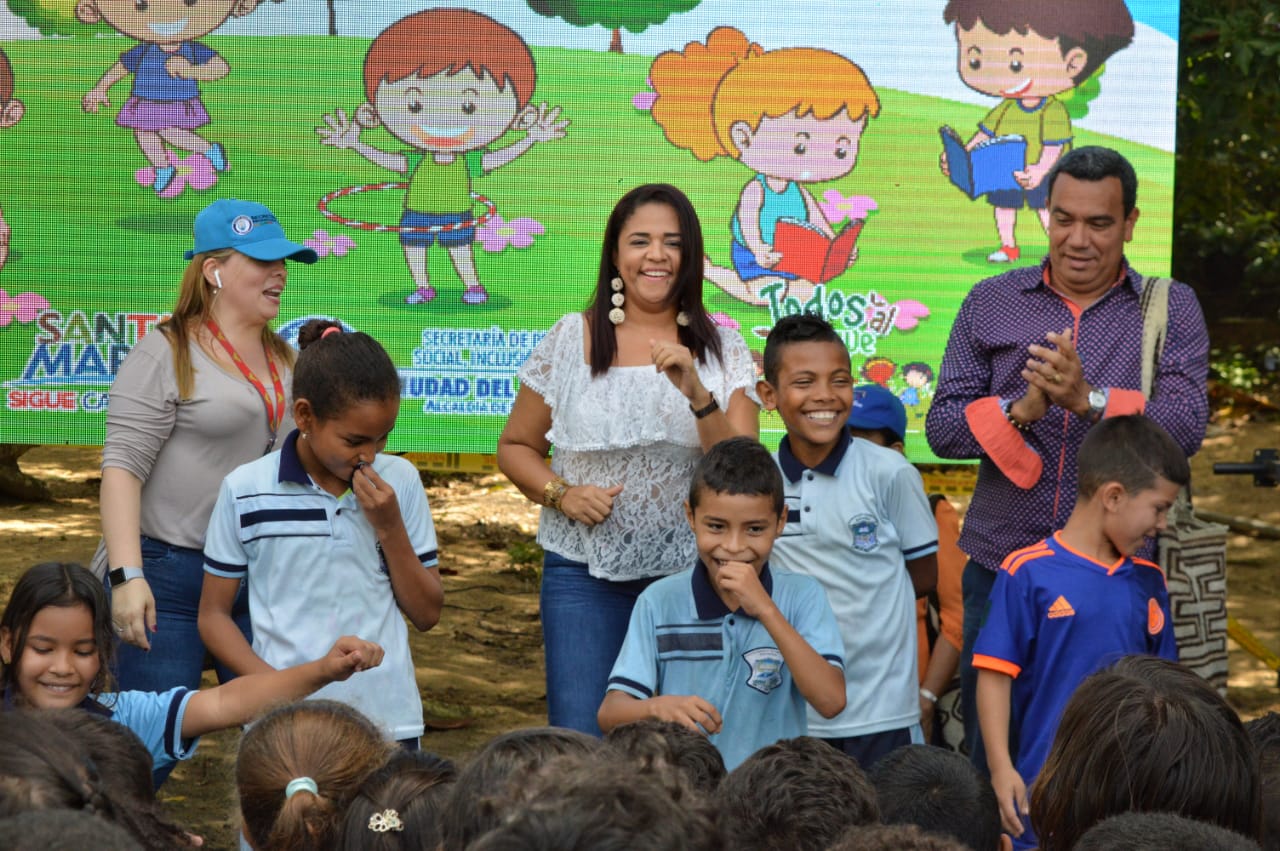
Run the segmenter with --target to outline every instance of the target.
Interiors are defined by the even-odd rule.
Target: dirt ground
[[[439,536],[446,595],[445,611],[439,626],[427,633],[410,633],[427,720],[424,748],[455,759],[465,758],[479,744],[507,729],[545,723],[545,696],[537,606],[537,565],[528,546],[536,529],[537,510],[500,476],[432,478],[428,493]],[[98,539],[98,449],[83,447],[40,447],[22,457],[21,468],[49,484],[55,499],[46,503],[0,503],[0,603],[7,602],[14,580],[29,564],[46,560],[88,561]],[[1247,476],[1212,476],[1212,462],[1250,460],[1255,449],[1280,446],[1280,422],[1274,414],[1233,421],[1221,416],[1194,461],[1197,506],[1280,526],[1280,489],[1256,489]],[[232,772],[238,732],[205,737],[195,758],[178,767],[160,794],[175,819],[206,838],[206,847],[234,849],[236,820]],[[1274,652],[1280,653],[1280,541],[1233,534],[1229,543],[1229,612]],[[1277,674],[1231,642],[1230,700],[1247,719],[1280,708]]]

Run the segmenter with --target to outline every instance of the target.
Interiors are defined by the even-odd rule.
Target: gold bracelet
[[[561,505],[564,495],[571,486],[566,480],[559,476],[555,476],[545,484],[543,492],[543,504],[557,511],[561,510]]]

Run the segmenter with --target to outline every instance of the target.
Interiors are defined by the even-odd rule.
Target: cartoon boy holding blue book
[[[1003,99],[983,119],[965,147],[967,152],[1001,137],[1022,136],[1026,144],[1025,167],[1013,172],[1009,188],[987,192],[988,203],[994,208],[1000,247],[986,258],[992,263],[1016,263],[1021,253],[1015,234],[1016,217],[1024,205],[1035,211],[1048,230],[1047,190],[1042,181],[1058,158],[1072,148],[1071,116],[1060,98],[1095,75],[1106,60],[1133,41],[1134,21],[1123,0],[1068,0],[1013,3],[1008,0],[949,0],[944,10],[944,21],[956,24],[959,75],[965,84],[976,91]],[[942,174],[952,176],[946,151],[939,157]]]

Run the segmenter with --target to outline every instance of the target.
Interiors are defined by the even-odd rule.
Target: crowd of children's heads
[[[567,849],[785,849],[789,851],[871,849],[1007,849],[992,789],[962,755],[929,746],[900,747],[864,774],[854,760],[817,738],[790,739],[766,746],[730,774],[704,736],[676,723],[647,721],[615,728],[604,742],[556,727],[517,730],[494,738],[457,771],[448,760],[396,749],[360,714],[342,703],[314,700],[280,707],[264,716],[244,735],[235,767],[244,835],[254,847],[266,849]],[[1263,826],[1259,795],[1272,802],[1280,785],[1280,714],[1243,725],[1218,693],[1185,667],[1150,657],[1127,657],[1085,681],[1068,705],[1045,770],[1032,793],[1032,816],[1044,849],[1251,849],[1265,835],[1276,848],[1274,825]],[[10,711],[0,727],[0,848],[157,849],[193,846],[196,841],[164,816],[152,792],[148,751],[126,727],[84,710]]]
[[[1130,656],[1086,679],[1067,702],[1048,758],[1031,794],[1031,818],[1044,851],[1063,851],[1074,847],[1083,832],[1105,818],[1132,810],[1170,812],[1218,824],[1247,836],[1259,836],[1261,824],[1259,758],[1238,716],[1216,690],[1189,669],[1156,657]]]

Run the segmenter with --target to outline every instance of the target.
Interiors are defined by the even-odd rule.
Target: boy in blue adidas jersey
[[[751,438],[737,437],[713,445],[695,469],[685,512],[696,537],[699,561],[691,570],[658,580],[640,594],[598,714],[598,724],[606,732],[619,725],[646,718],[675,721],[708,734],[730,771],[758,749],[782,739],[806,735],[806,703],[825,718],[838,714],[844,705],[843,644],[822,586],[808,577],[769,568],[772,544],[786,522],[782,481],[767,450]]]
[[[1167,513],[1191,475],[1185,454],[1163,428],[1142,415],[1107,417],[1093,426],[1078,452],[1078,497],[1064,528],[1046,540],[1008,555],[997,574],[984,624],[975,645],[974,667],[979,669],[978,711],[992,782],[999,802],[1004,829],[1015,837],[1015,848],[1033,848],[1038,843],[1027,822],[1027,793],[1050,749],[1064,707],[1077,686],[1089,675],[1126,654],[1151,654],[1178,661],[1165,577],[1157,564],[1133,557],[1146,539],[1165,527]],[[1016,763],[1009,746],[1011,728],[1019,733]]]
[[[915,598],[927,595],[936,585],[937,526],[919,474],[902,453],[851,437],[846,427],[854,396],[849,352],[833,327],[815,314],[782,317],[768,335],[764,355],[764,379],[756,386],[765,409],[778,412],[787,430],[775,456],[784,477],[787,523],[774,548],[774,564],[816,578],[824,588],[839,623],[845,651],[846,706],[840,714],[828,719],[809,714],[810,733],[855,758],[865,770],[898,746],[921,742]]]

